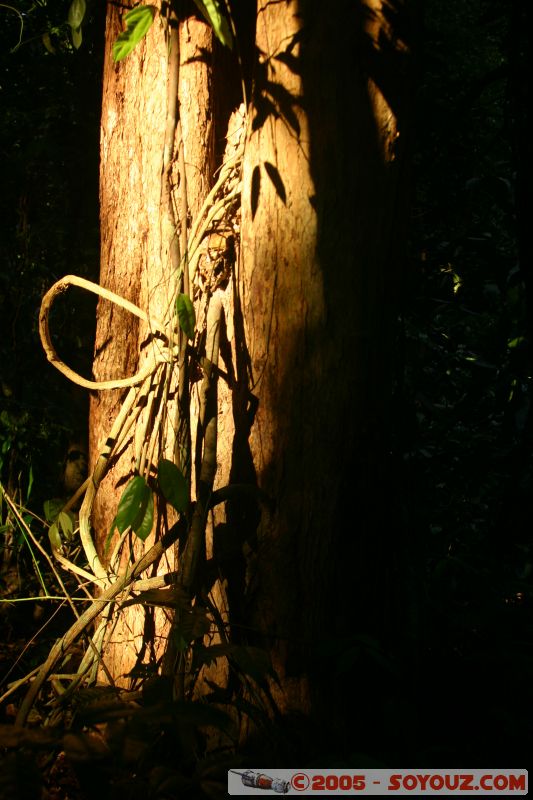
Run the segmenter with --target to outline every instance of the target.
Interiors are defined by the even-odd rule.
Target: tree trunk
[[[387,554],[387,472],[392,332],[402,259],[398,249],[404,229],[402,153],[406,133],[402,116],[407,46],[397,31],[403,3],[337,1],[327,7],[313,0],[274,3],[258,0],[253,82],[243,166],[240,236],[235,236],[236,262],[230,281],[214,290],[224,309],[220,337],[217,476],[214,488],[243,485],[208,517],[206,554],[219,580],[210,596],[217,603],[232,642],[267,647],[279,679],[268,688],[283,713],[320,711],[324,680],[314,667],[317,645],[354,631],[381,631],[386,608]],[[108,6],[101,162],[102,284],[136,303],[155,318],[162,317],[175,290],[162,188],[168,46],[158,21],[132,55],[116,66],[109,57],[120,28],[121,9]],[[205,23],[190,17],[180,23],[179,113],[184,140],[188,203],[192,220],[213,181],[215,140],[219,149],[232,101],[212,97],[211,36]],[[135,372],[149,332],[138,320],[104,302],[99,305],[94,375],[101,380]],[[158,656],[163,618],[122,617],[104,656],[113,676],[125,675],[139,657]],[[134,468],[131,448],[126,448],[112,466],[99,492],[93,522],[101,552],[115,513],[119,492]],[[91,398],[91,450],[93,463],[124,397],[118,391]],[[162,451],[171,459],[175,440],[169,426]],[[238,47],[246,54],[251,43],[241,40]],[[225,671],[207,673],[226,681]]]
[[[178,186],[178,132],[169,146],[167,84],[171,79],[174,41],[171,46],[163,22],[157,19],[142,42],[126,59],[116,64],[112,58],[112,46],[123,27],[123,9],[110,4],[107,16],[102,113],[100,194],[101,216],[101,285],[132,301],[155,319],[162,319],[177,291],[175,268],[172,261],[173,222],[179,234],[184,186]],[[179,52],[178,103],[185,155],[187,204],[190,213],[194,216],[208,192],[214,168],[211,74],[212,31],[206,23],[191,17],[179,23]],[[102,300],[98,307],[93,375],[99,381],[135,374],[150,348],[149,329],[134,316]],[[164,632],[157,629],[165,616],[158,611],[155,621],[135,606],[123,612],[106,648],[106,664],[117,679],[130,671],[138,659],[160,656]],[[122,491],[135,470],[133,441],[113,461],[96,497],[93,520],[98,550],[102,555]],[[121,389],[92,394],[90,416],[90,451],[93,467],[126,395]],[[165,147],[170,146],[174,190],[175,221],[169,217],[165,196]],[[168,402],[166,432],[161,445],[162,455],[173,458],[174,436],[173,427],[174,411]],[[160,568],[167,571],[175,566],[170,553],[170,561]],[[161,521],[157,521],[154,530],[161,531]]]
[[[282,688],[272,687],[280,708],[308,712],[318,701],[312,685],[323,695],[323,682],[312,678],[317,646],[354,632],[382,633],[387,608],[388,546],[388,420],[391,385],[392,326],[402,261],[401,237],[405,229],[405,201],[401,177],[403,136],[399,91],[406,75],[396,73],[404,44],[392,38],[391,20],[383,17],[379,0],[363,5],[339,2],[327,10],[315,2],[275,4],[259,2],[256,43],[258,50],[251,127],[245,154],[242,205],[242,245],[235,330],[238,343],[237,374],[248,376],[247,394],[241,392],[232,470],[246,470],[274,502],[275,511],[263,514],[258,527],[243,525],[242,536],[248,544],[246,624],[263,633],[258,640],[269,646]]]

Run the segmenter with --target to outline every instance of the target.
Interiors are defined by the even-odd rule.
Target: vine
[[[53,555],[60,564],[99,588],[101,592],[52,649],[34,678],[18,712],[15,724],[23,726],[41,687],[69,646],[82,635],[98,616],[103,617],[86,654],[67,691],[71,691],[83,680],[91,679],[101,661],[100,653],[107,616],[124,591],[140,593],[161,591],[160,605],[168,604],[168,584],[179,587],[178,601],[172,594],[171,603],[181,618],[191,616],[196,569],[204,535],[207,512],[225,493],[212,493],[216,464],[216,389],[221,302],[216,292],[217,278],[213,267],[211,276],[199,278],[199,261],[207,238],[224,227],[236,208],[241,188],[240,172],[244,145],[242,138],[222,166],[217,180],[192,225],[186,245],[187,269],[191,285],[203,283],[203,296],[206,303],[207,333],[206,355],[201,358],[197,348],[175,344],[178,333],[185,343],[195,335],[196,317],[189,295],[181,292],[170,302],[164,320],[154,320],[148,313],[116,294],[87,280],[70,275],[55,283],[43,297],[39,318],[39,330],[43,347],[49,361],[75,384],[98,391],[125,388],[129,390],[97,460],[93,472],[69,502],[68,508],[83,495],[79,516],[79,535],[89,569],[83,569],[67,560],[58,547],[53,548]],[[77,286],[93,293],[132,313],[146,323],[156,343],[142,369],[132,376],[106,381],[90,381],[74,372],[60,359],[53,346],[49,326],[49,317],[54,301],[70,286]],[[141,423],[141,409],[155,407],[157,398],[170,380],[171,371],[177,367],[183,369],[183,352],[189,362],[192,358],[203,369],[204,377],[201,392],[200,427],[203,432],[203,452],[197,496],[188,532],[186,545],[177,572],[146,579],[141,576],[174,543],[187,525],[188,480],[176,464],[157,456],[157,426],[162,420],[147,413]],[[95,498],[113,456],[135,437],[135,476],[127,486],[122,496],[113,525],[121,535],[106,569],[96,551],[90,520]],[[181,515],[175,526],[128,569],[120,573],[120,553],[127,534],[130,530],[145,539],[153,525],[153,492],[147,480],[151,475],[151,465],[157,462],[157,490]],[[146,602],[146,595],[135,594],[134,602]],[[151,603],[158,604],[152,595]]]

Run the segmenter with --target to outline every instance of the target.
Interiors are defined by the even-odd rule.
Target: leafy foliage
[[[208,23],[211,25],[216,36],[222,44],[226,46],[231,50],[233,47],[233,36],[227,18],[222,10],[220,0],[194,0],[196,5]]]
[[[380,641],[353,629],[341,640],[320,642],[300,669],[323,670],[328,694],[364,685],[352,714],[358,727],[342,745],[354,766],[403,760],[462,762],[464,755],[494,753],[504,737],[519,752],[531,735],[531,607],[533,596],[531,401],[531,360],[524,283],[516,246],[516,182],[519,166],[510,136],[514,114],[508,77],[511,41],[508,5],[489,1],[439,3],[427,2],[414,169],[415,183],[409,279],[398,329],[394,402],[394,496],[398,524],[392,534],[401,554],[392,577],[397,581],[389,641]],[[96,267],[96,221],[78,208],[79,186],[90,181],[87,153],[97,152],[96,137],[84,139],[87,130],[97,131],[97,113],[87,116],[88,97],[76,71],[72,49],[57,20],[44,23],[37,4],[23,36],[37,35],[2,62],[8,102],[1,142],[14,155],[6,166],[3,211],[8,236],[1,246],[0,291],[7,312],[1,321],[0,470],[25,500],[30,494],[31,474],[37,475],[33,492],[49,498],[54,492],[44,486],[72,418],[65,388],[39,360],[33,321],[43,287],[74,260],[84,262],[88,272]],[[177,653],[192,651],[195,675],[221,658],[242,681],[231,695],[207,678],[211,693],[204,705],[172,706],[172,689],[152,664],[141,664],[131,678],[142,682],[142,700],[134,706],[83,708],[82,698],[65,746],[75,764],[98,755],[98,778],[112,774],[117,787],[167,796],[213,790],[209,780],[221,765],[209,759],[205,726],[229,732],[221,707],[245,716],[262,732],[270,730],[258,689],[273,673],[268,651],[242,643],[204,643],[217,624],[210,609],[200,603],[192,611],[175,590],[151,590],[125,601],[185,611],[175,634]],[[142,538],[151,526],[153,497],[149,484],[137,477],[126,487],[115,522],[120,531],[132,527]],[[179,513],[187,510],[188,496],[182,473],[165,459],[158,465],[158,489]],[[264,84],[258,124],[285,104],[288,123],[297,132],[293,103]],[[65,311],[60,338],[80,360],[90,338],[83,313],[77,340],[70,335],[76,320]],[[192,341],[197,323],[184,294],[175,301],[180,327]],[[296,726],[286,737],[277,718],[270,752],[292,755]],[[51,504],[45,509],[58,546],[69,535],[70,525]],[[113,720],[105,747],[99,751],[86,724]],[[268,163],[264,170],[282,202],[286,202],[282,176]],[[252,211],[257,209],[262,169],[258,166],[252,177]],[[6,55],[18,35],[17,16],[4,31]],[[479,689],[481,674],[492,683],[490,709]],[[231,569],[238,569],[243,553],[240,541],[231,554]],[[16,529],[3,509],[2,535]],[[80,60],[77,64],[84,79],[95,66]],[[89,18],[83,28],[90,51]],[[66,3],[60,13],[61,26],[67,18]],[[42,35],[49,36],[45,54]]]
[[[134,8],[125,15],[125,19],[127,26],[126,30],[119,35],[113,46],[113,57],[116,63],[129,55],[145,36],[150,28],[154,19],[156,10],[155,6],[145,5],[139,5]]]
[[[81,26],[86,14],[86,4],[85,0],[72,0],[68,14],[68,23],[71,29],[72,41],[75,48],[78,49],[81,45],[82,41]]]
[[[189,296],[183,293],[179,293],[176,300],[176,310],[180,326],[188,338],[192,340],[194,338],[194,334],[196,322],[194,306]]]
[[[160,459],[158,466],[158,483],[162,493],[165,498],[174,508],[177,512],[186,512],[189,500],[189,493],[187,481],[177,466],[172,462],[166,459]]]
[[[144,477],[140,476],[135,476],[126,487],[119,502],[117,513],[112,527],[116,527],[121,534],[131,527],[140,539],[144,541],[152,529],[154,518],[154,507],[153,494]]]

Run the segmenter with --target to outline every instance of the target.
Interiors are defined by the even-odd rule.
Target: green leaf
[[[75,49],[79,49],[82,43],[82,38],[81,27],[71,30],[72,40],[73,45]]]
[[[85,0],[73,0],[69,8],[67,20],[69,25],[73,31],[79,29],[85,16],[86,10],[86,4]],[[81,40],[81,33],[80,35],[80,42]]]
[[[130,11],[125,16],[125,21],[127,25],[127,29],[120,34],[113,45],[113,56],[115,63],[128,56],[146,34],[152,25],[156,11],[156,6],[144,5],[138,6]]]
[[[158,466],[158,480],[159,486],[164,497],[173,507],[177,511],[181,513],[185,512],[187,508],[189,499],[189,494],[187,482],[179,468],[172,462],[166,459],[160,459]]]
[[[215,35],[223,45],[227,46],[231,50],[233,47],[233,36],[227,19],[225,15],[221,10],[221,6],[218,0],[195,0],[196,5],[206,20],[212,27]]]
[[[121,535],[128,527],[139,528],[142,523],[146,512],[151,491],[145,479],[141,476],[135,476],[126,487],[119,502],[117,513],[114,523]]]
[[[58,516],[57,524],[64,536],[68,540],[72,540],[74,533],[74,524],[73,517],[67,512],[61,511]]]
[[[132,526],[132,527],[137,536],[143,541],[145,541],[149,535],[153,526],[154,516],[154,503],[153,494],[149,489],[149,496],[143,512],[141,520],[138,525],[136,520]]]
[[[62,541],[61,537],[57,523],[53,523],[50,527],[48,533],[49,539],[53,550],[60,550],[62,546]]]
[[[189,339],[193,340],[196,321],[194,308],[190,297],[185,294],[181,293],[177,295],[176,304],[176,310],[181,328]]]
[[[518,347],[524,342],[527,340],[524,336],[518,336],[518,337],[508,340],[507,345],[508,349],[514,349]]]

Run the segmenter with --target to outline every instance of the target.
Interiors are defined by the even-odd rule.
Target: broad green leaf
[[[68,540],[72,539],[74,534],[74,524],[73,517],[67,512],[61,511],[58,516],[57,524],[59,528],[62,532],[65,538]]]
[[[86,4],[85,0],[73,0],[69,8],[67,20],[69,25],[73,31],[79,28],[81,25],[85,16],[86,10]]]
[[[156,10],[156,6],[146,5],[135,7],[125,15],[125,21],[127,25],[127,29],[118,36],[113,46],[113,56],[115,63],[128,56],[146,34],[150,28],[153,22]]]
[[[72,40],[73,45],[75,49],[79,49],[82,43],[82,38],[81,27],[71,30]]]
[[[223,45],[227,46],[231,50],[233,47],[233,36],[227,19],[221,8],[220,0],[195,0],[196,5],[206,20],[212,27],[215,35]]]
[[[174,508],[178,512],[182,513],[186,511],[188,504],[189,497],[187,481],[177,466],[169,460],[165,459],[160,459],[158,466],[158,480],[159,486],[164,497]]]
[[[60,550],[62,546],[62,541],[61,537],[57,523],[53,523],[50,527],[48,533],[49,539],[53,550]]]
[[[177,295],[176,304],[176,309],[180,326],[188,338],[192,340],[194,338],[194,334],[196,321],[194,308],[190,297],[185,294],[181,293]]]
[[[141,509],[139,516],[132,526],[133,529],[137,536],[144,542],[149,535],[153,526],[154,516],[154,503],[153,494],[149,489],[149,493],[147,501]]]
[[[151,491],[143,476],[135,476],[126,487],[119,502],[118,508],[114,523],[120,533],[122,533],[129,527],[139,527],[143,521]]]

